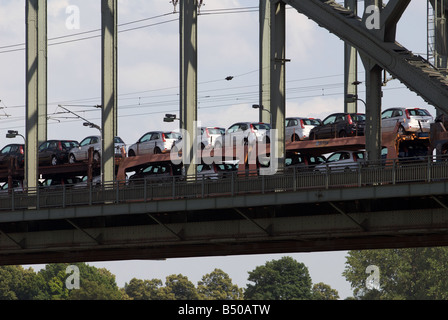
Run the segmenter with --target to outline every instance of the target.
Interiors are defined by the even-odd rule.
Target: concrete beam
[[[347,99],[347,95],[357,96],[358,91],[356,81],[357,83],[357,77],[358,65],[357,61],[358,57],[357,49],[352,46],[346,42],[344,42],[344,112],[353,113],[359,112],[358,111],[357,99],[351,100],[351,101]],[[345,0],[345,7],[353,11],[356,16],[357,14],[357,0]]]
[[[271,2],[273,16],[272,14],[273,23],[272,21],[273,30],[271,33],[271,48],[272,52],[271,73],[271,101],[272,127],[277,130],[275,140],[271,135],[271,149],[274,141],[275,156],[278,160],[278,169],[284,168],[285,150],[285,138],[286,88],[286,47],[285,43],[286,39],[285,24],[286,26],[285,2],[281,1],[276,2]]]
[[[272,6],[270,0],[260,0],[259,7],[259,16],[260,28],[259,37],[260,35],[259,44],[259,53],[260,57],[259,61],[260,65],[260,72],[259,105],[263,107],[259,109],[259,122],[271,123],[271,75],[272,53],[271,49],[272,27]]]
[[[117,132],[117,8],[117,0],[102,0],[101,5],[102,27],[102,153],[101,157],[102,167],[102,178],[103,182],[114,181],[115,177],[114,148],[114,138]]]
[[[196,125],[197,117],[197,57],[198,53],[197,48],[197,0],[185,0],[180,2],[180,122],[180,126],[183,132],[183,150],[182,154],[186,175],[195,177],[197,172],[196,164],[197,144],[194,143],[197,131]]]
[[[47,18],[46,1],[28,0],[26,2],[26,139],[25,143],[26,147],[25,170],[25,185],[32,189],[37,187],[38,173],[38,149],[39,143],[46,139],[47,130],[46,129],[47,116],[46,112],[47,88],[47,32],[46,28],[47,22]]]

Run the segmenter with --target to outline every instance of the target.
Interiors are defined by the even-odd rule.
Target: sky
[[[179,113],[179,38],[178,11],[169,0],[118,0],[118,135],[129,145],[137,141],[145,132],[153,130],[178,130],[178,123],[163,123],[164,113]],[[258,111],[250,107],[259,102],[258,0],[204,0],[198,19],[198,119],[204,125],[227,127],[238,121],[258,121]],[[101,19],[100,0],[48,0],[48,137],[81,140],[88,135],[97,134],[96,130],[82,126],[82,121],[57,106],[61,105],[93,123],[101,124],[100,111],[93,106],[101,104],[101,54],[100,37]],[[343,111],[343,41],[287,6],[286,35],[286,58],[291,60],[286,65],[286,116],[298,116],[324,118],[331,113]],[[249,271],[266,262],[286,255],[291,256],[308,267],[313,283],[324,282],[338,291],[341,299],[352,295],[350,285],[341,274],[344,270],[347,251],[334,252],[302,253],[171,259],[156,261],[90,262],[90,264],[110,270],[121,287],[135,277],[141,279],[162,279],[171,274],[184,274],[195,284],[215,268],[222,268],[241,288],[246,286]],[[0,4],[0,71],[0,146],[24,140],[4,138],[7,130],[16,130],[25,135],[25,0],[2,0]],[[426,57],[426,1],[412,1],[398,24],[397,41],[415,53]],[[401,106],[427,108],[434,116],[436,110],[396,80],[390,80],[383,88],[382,108]],[[359,97],[365,101],[364,72],[360,61],[357,74],[362,83],[359,87]],[[360,102],[358,112],[365,112],[364,105]]]

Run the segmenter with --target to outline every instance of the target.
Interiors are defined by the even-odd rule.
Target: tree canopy
[[[254,299],[338,299],[337,291],[322,283],[316,284],[312,289],[312,283],[306,266],[289,257],[284,257],[279,260],[272,260],[250,272],[248,280],[253,283],[242,289],[234,284],[228,274],[217,268],[206,274],[195,284],[182,274],[174,274],[167,276],[164,282],[159,279],[146,280],[133,278],[120,289],[117,284],[114,275],[106,269],[93,267],[85,263],[65,264],[48,264],[36,273],[32,268],[26,269],[21,266],[0,266],[0,300],[169,300],[231,300]]]
[[[444,300],[448,299],[448,277],[446,276],[448,271],[448,248],[437,247],[435,248],[420,248],[375,250],[349,251],[347,258],[346,267],[343,273],[346,279],[350,282],[353,289],[354,297],[358,299],[419,300]],[[378,287],[369,286],[368,279],[372,279],[373,272],[377,272],[377,279]],[[368,269],[369,266],[376,266],[376,271],[372,268]]]

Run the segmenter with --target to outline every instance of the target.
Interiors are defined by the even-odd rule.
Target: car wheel
[[[75,156],[72,154],[70,154],[69,157],[69,162],[70,164],[74,164],[76,161]]]
[[[309,139],[312,140],[317,140],[317,137],[315,133],[310,133]]]
[[[51,165],[54,166],[58,164],[59,162],[56,156],[52,156],[51,161]]]
[[[154,154],[160,154],[161,152],[160,148],[156,147],[154,150]]]
[[[215,142],[214,149],[217,149],[222,147],[220,142]]]
[[[403,126],[401,124],[398,129],[398,134],[403,135],[406,133],[406,132]]]
[[[341,130],[338,135],[340,137],[347,137],[347,133],[343,130]]]
[[[296,134],[295,134],[291,137],[291,141],[293,142],[296,141],[300,141],[300,139],[298,135]]]

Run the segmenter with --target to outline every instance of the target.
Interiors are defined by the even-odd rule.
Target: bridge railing
[[[448,159],[428,157],[414,161],[390,160],[378,162],[360,162],[350,166],[335,166],[329,165],[322,168],[301,166],[297,167],[287,167],[282,171],[272,175],[259,175],[255,172],[247,172],[243,175],[239,172],[228,173],[224,176],[205,176],[194,179],[190,177],[170,177],[166,179],[156,180],[116,181],[97,186],[80,187],[76,185],[67,185],[52,189],[44,188],[30,189],[25,192],[21,190],[11,190],[5,193],[0,193],[0,210],[4,211],[77,206],[87,206],[101,204],[113,204],[140,201],[145,201],[233,196],[245,194],[287,192],[311,189],[321,189],[355,187],[360,188],[365,186],[420,182],[427,182],[448,180]]]

